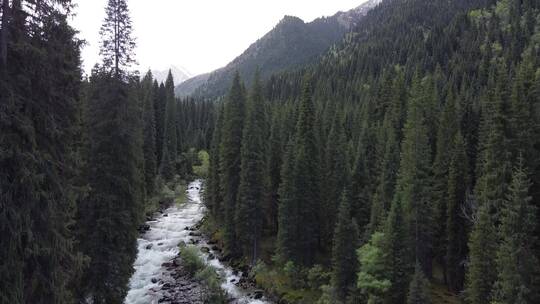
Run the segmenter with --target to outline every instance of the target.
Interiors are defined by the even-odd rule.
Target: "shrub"
[[[194,246],[187,246],[180,251],[180,256],[182,259],[183,266],[190,275],[193,276],[199,271],[205,267],[205,264],[199,254],[199,250]]]
[[[223,280],[214,267],[210,266],[206,266],[195,275],[195,278],[202,283],[203,283],[207,291],[204,295],[204,299],[205,303],[214,304],[218,304],[227,303],[227,296],[225,292],[221,287]]]

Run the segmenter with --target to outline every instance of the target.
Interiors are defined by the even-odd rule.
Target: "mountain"
[[[258,67],[260,69],[262,78],[266,79],[271,75],[292,68],[306,65],[315,61],[333,45],[342,40],[346,33],[356,26],[357,22],[371,9],[379,4],[382,0],[370,0],[356,8],[346,12],[339,12],[330,17],[322,17],[308,23],[295,16],[286,16],[268,33],[254,43],[243,53],[226,66],[211,73],[197,76],[177,86],[175,91],[178,97],[191,95],[205,97],[217,97],[225,94],[231,82],[236,71],[240,72],[243,79],[249,85]]]
[[[174,80],[175,84],[178,85],[191,78],[193,75],[188,71],[184,68],[180,67],[172,66],[171,67],[164,70],[152,70],[152,73],[154,77],[159,83],[164,82],[166,81],[169,71],[170,70],[171,70]]]

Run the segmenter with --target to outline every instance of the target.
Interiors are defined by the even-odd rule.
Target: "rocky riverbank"
[[[130,289],[125,301],[126,304],[188,303],[193,304],[204,303],[204,298],[207,294],[204,285],[200,283],[190,274],[186,271],[179,253],[183,245],[195,245],[206,264],[216,269],[224,280],[221,286],[229,297],[229,303],[242,304],[262,304],[271,303],[265,299],[263,292],[255,289],[247,277],[247,271],[234,270],[226,264],[228,258],[222,256],[220,248],[215,243],[207,241],[200,231],[200,223],[203,218],[205,209],[201,201],[201,181],[196,181],[187,186],[188,202],[180,206],[174,205],[164,210],[145,224],[148,226],[140,226],[143,232],[138,240],[138,256],[134,265],[135,271],[130,281]]]

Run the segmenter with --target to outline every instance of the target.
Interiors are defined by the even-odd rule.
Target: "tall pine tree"
[[[402,201],[407,226],[409,230],[410,247],[420,263],[425,274],[431,276],[433,233],[433,216],[435,208],[432,200],[431,189],[431,152],[423,107],[423,100],[426,100],[423,81],[416,75],[411,88],[411,98],[408,105],[407,120],[404,129],[404,137],[401,150],[401,161],[395,199]]]
[[[220,154],[220,179],[221,195],[223,202],[225,237],[225,248],[227,252],[234,255],[238,253],[238,249],[236,239],[236,222],[235,220],[238,189],[240,182],[241,158],[242,133],[244,128],[245,106],[245,90],[240,78],[238,72],[235,77],[227,100],[225,104],[223,120],[223,127],[221,135]]]
[[[34,7],[32,1],[3,1],[0,34],[0,148],[0,252],[0,303],[70,303],[75,301],[73,290],[81,270],[80,259],[76,251],[73,222],[76,201],[81,193],[74,187],[79,161],[77,144],[80,78],[80,43],[75,37],[76,31],[69,26],[67,12],[71,1],[41,1],[39,7]]]
[[[164,128],[163,131],[163,147],[162,149],[163,153],[160,166],[160,173],[164,178],[168,180],[174,177],[176,170],[177,146],[177,133],[176,114],[177,102],[174,93],[174,79],[170,70],[165,85],[165,96],[166,100]]]
[[[259,245],[262,234],[263,225],[263,208],[264,188],[265,150],[264,137],[266,125],[262,89],[258,73],[254,78],[252,91],[246,108],[246,115],[242,137],[241,154],[241,170],[235,218],[236,222],[236,232],[238,244],[242,246],[244,256],[250,257],[253,265],[257,262]]]
[[[155,102],[154,93],[153,80],[151,72],[149,71],[142,80],[142,89],[143,115],[142,119],[144,124],[143,129],[143,146],[144,152],[145,188],[148,195],[152,195],[155,190],[155,180],[157,172],[156,145],[155,109],[154,100]]]
[[[130,76],[129,65],[132,61],[133,43],[128,9],[124,0],[110,0],[106,9],[107,16],[101,31],[103,35],[102,50],[103,66],[95,68],[90,79],[90,97],[85,122],[89,138],[87,159],[86,178],[91,190],[81,207],[81,214],[83,214],[81,247],[92,261],[84,277],[82,298],[89,299],[95,303],[122,303],[127,292],[127,283],[133,271],[132,266],[137,253],[136,241],[138,234],[137,228],[142,218],[142,201],[144,197],[143,125],[140,104],[136,97],[137,84]]]
[[[497,273],[495,259],[495,253],[497,249],[497,237],[496,229],[493,223],[493,216],[489,213],[490,209],[488,204],[481,205],[477,213],[476,222],[471,233],[469,241],[469,262],[466,277],[466,288],[465,290],[467,303],[476,304],[490,303],[491,299],[493,285],[496,279]]]
[[[446,214],[446,253],[447,277],[447,283],[451,291],[457,292],[462,290],[464,282],[464,264],[467,254],[467,223],[462,213],[465,208],[467,196],[469,189],[469,176],[468,159],[466,154],[466,150],[464,139],[459,131],[453,142],[453,147],[451,150],[451,158],[449,166],[449,175],[447,184],[448,192]]]
[[[537,257],[534,252],[534,248],[538,240],[535,234],[538,223],[536,217],[536,208],[532,203],[529,194],[530,181],[523,168],[523,159],[520,159],[520,165],[515,168],[505,206],[502,212],[500,231],[501,242],[496,255],[496,261],[498,274],[493,291],[494,299],[499,303],[537,303],[540,299],[540,265]]]
[[[294,197],[295,203],[298,209],[298,222],[295,224],[303,228],[297,227],[298,231],[302,231],[302,235],[297,240],[300,260],[294,262],[298,262],[302,265],[310,266],[313,262],[318,247],[318,243],[320,235],[319,220],[319,209],[321,204],[320,191],[318,157],[316,142],[314,131],[315,116],[310,81],[309,79],[304,79],[304,85],[301,98],[294,142],[294,166],[293,173]]]
[[[348,193],[344,192],[342,196],[337,219],[338,219],[334,232],[332,255],[332,284],[339,301],[344,302],[352,289],[355,285],[356,281],[357,265],[356,249],[358,248],[359,240],[359,236],[358,227],[355,220],[351,216],[351,206]]]

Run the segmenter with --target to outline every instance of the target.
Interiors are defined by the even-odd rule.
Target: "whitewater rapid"
[[[153,220],[146,222],[151,227],[146,233],[142,234],[138,240],[138,254],[134,266],[135,271],[129,282],[129,291],[125,300],[125,304],[156,304],[164,296],[161,287],[165,278],[170,278],[170,273],[161,265],[174,259],[179,253],[179,244],[183,242],[189,244],[194,237],[190,236],[190,232],[187,228],[192,227],[202,220],[205,210],[201,197],[202,183],[199,179],[189,184],[187,192],[188,202],[180,206],[171,206]],[[234,299],[231,303],[244,304],[269,304],[264,299],[258,300],[252,299],[249,295],[250,291],[241,289],[233,283],[240,280],[241,273],[236,272],[228,266],[222,263],[217,259],[208,259],[208,254],[218,255],[211,250],[209,253],[200,253],[208,263],[219,270],[225,279],[222,288]],[[196,247],[208,246],[203,239]]]

